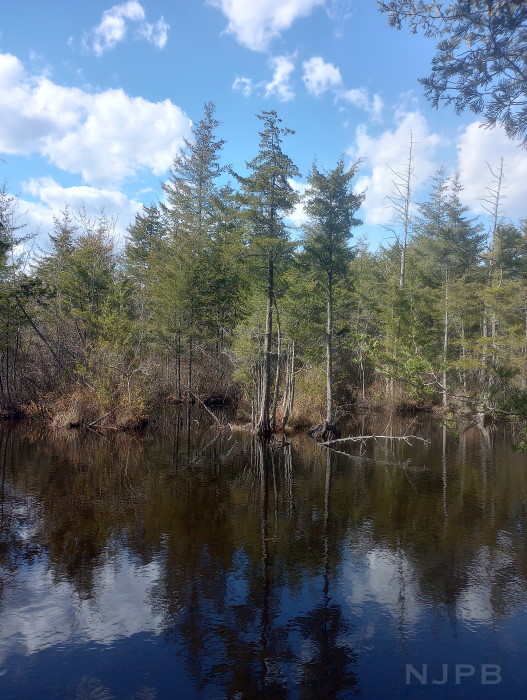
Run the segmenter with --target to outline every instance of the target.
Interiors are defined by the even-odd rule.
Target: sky
[[[492,172],[504,157],[505,184],[504,215],[513,219],[527,217],[527,152],[509,140],[501,129],[482,129],[475,113],[456,114],[449,106],[435,110],[427,104],[417,78],[427,76],[436,42],[391,28],[373,0],[129,0],[114,4],[109,1],[22,0],[3,4],[0,22],[0,180],[6,180],[9,191],[19,196],[26,232],[40,232],[41,240],[52,227],[53,218],[68,205],[73,212],[83,206],[90,217],[103,210],[116,219],[116,235],[121,241],[136,212],[162,196],[161,188],[173,160],[191,133],[191,124],[202,119],[204,102],[215,102],[224,161],[241,174],[258,149],[261,110],[277,110],[284,126],[296,132],[284,139],[283,148],[303,174],[292,183],[301,192],[314,159],[319,168],[332,169],[342,155],[349,164],[362,159],[355,181],[356,192],[367,191],[360,215],[364,222],[354,236],[366,236],[373,247],[394,240],[389,228],[393,215],[387,198],[393,193],[393,173],[405,170],[411,134],[414,160],[413,196],[416,203],[426,200],[431,177],[442,164],[450,175],[460,171],[464,203],[485,222],[484,200],[493,181]],[[291,221],[301,223],[304,214],[299,207]]]

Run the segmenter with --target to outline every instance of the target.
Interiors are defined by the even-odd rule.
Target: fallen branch
[[[373,439],[375,440],[380,439],[404,441],[409,444],[410,439],[418,440],[423,442],[429,444],[430,440],[418,436],[405,434],[401,436],[373,435],[369,435],[351,436],[346,438],[342,438],[325,442],[319,443],[319,445],[324,446],[348,441],[353,442],[358,442]]]
[[[187,392],[198,401],[203,407],[212,417],[216,422],[219,425],[223,428],[227,428],[226,427],[230,428],[230,424],[227,424],[219,420],[217,416],[213,413],[199,397],[191,391]]]
[[[116,406],[109,411],[103,415],[91,422],[85,426],[87,429],[91,429],[92,427],[93,426],[100,422],[116,410]]]

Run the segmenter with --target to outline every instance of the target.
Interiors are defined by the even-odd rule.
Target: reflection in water
[[[106,438],[72,432],[52,434],[19,428],[0,431],[0,694],[2,698],[173,698],[276,698],[421,697],[422,688],[405,684],[405,664],[427,665],[440,678],[442,665],[496,663],[503,668],[501,685],[482,688],[475,675],[461,689],[466,697],[511,695],[522,681],[527,592],[525,459],[511,451],[505,434],[481,435],[476,428],[452,442],[444,428],[422,425],[420,434],[433,436],[431,445],[384,441],[352,446],[348,455],[326,450],[299,436],[291,445],[271,446],[247,436],[215,431],[206,414],[171,413],[143,439],[123,435]],[[433,688],[437,697],[452,697],[456,687],[453,682]],[[379,432],[376,426],[361,425],[358,433]],[[393,434],[403,434],[405,426],[393,424]]]

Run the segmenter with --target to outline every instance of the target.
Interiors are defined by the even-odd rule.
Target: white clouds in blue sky
[[[295,95],[291,86],[291,75],[295,69],[294,57],[282,56],[278,56],[270,58],[270,64],[273,70],[272,80],[265,84],[265,97],[268,98],[274,96],[281,102],[286,102],[294,99]]]
[[[324,61],[322,57],[318,56],[314,56],[303,63],[303,81],[308,92],[317,97],[323,95],[327,90],[340,88],[342,84],[342,77],[339,69],[332,64]]]
[[[387,129],[373,136],[365,125],[359,126],[356,131],[355,144],[349,155],[354,159],[363,158],[369,172],[358,177],[356,187],[357,191],[366,191],[365,214],[365,224],[387,226],[393,217],[387,198],[393,191],[394,172],[404,172],[408,163],[410,138],[413,142],[414,176],[412,187],[417,191],[421,190],[437,167],[436,155],[443,138],[438,134],[431,132],[426,120],[419,111],[398,114],[398,122],[395,128]]]
[[[0,101],[4,106],[0,120],[0,153],[25,155],[40,154],[64,172],[80,174],[84,183],[96,185],[119,185],[127,178],[133,177],[142,168],[147,168],[160,177],[170,166],[174,154],[182,146],[183,138],[189,135],[190,123],[180,108],[167,99],[159,103],[153,103],[141,97],[130,97],[121,89],[107,89],[93,94],[78,88],[60,86],[43,76],[27,74],[19,59],[9,54],[0,54]]]
[[[21,207],[28,212],[30,228],[35,231],[40,227],[47,231],[51,230],[53,226],[53,216],[67,208],[74,213],[82,210],[87,217],[95,220],[102,212],[115,222],[115,232],[119,242],[124,239],[126,226],[142,208],[141,202],[128,197],[121,191],[110,188],[99,188],[91,186],[80,186],[64,187],[50,177],[30,178],[27,182],[21,183]],[[29,196],[39,204],[32,204],[25,198]]]
[[[376,229],[390,220],[385,200],[392,190],[393,171],[403,168],[411,132],[414,140],[415,200],[424,200],[432,173],[443,163],[451,173],[460,168],[465,200],[474,213],[482,214],[480,198],[492,181],[486,161],[493,165],[505,157],[506,213],[512,217],[526,217],[527,153],[508,141],[501,130],[482,130],[471,112],[457,116],[452,109],[432,110],[424,99],[417,78],[427,74],[435,42],[391,29],[372,0],[130,0],[120,2],[93,0],[89,3],[65,3],[61,0],[32,1],[28,12],[11,3],[4,6],[0,25],[0,159],[0,177],[8,177],[11,191],[20,191],[33,221],[47,221],[67,203],[74,209],[82,202],[94,213],[99,205],[119,216],[121,231],[142,203],[148,204],[161,195],[160,183],[190,132],[190,120],[199,121],[205,101],[216,102],[225,159],[238,171],[257,153],[259,123],[254,115],[263,109],[276,109],[286,126],[297,132],[284,141],[284,148],[305,176],[294,185],[301,191],[314,157],[322,168],[332,168],[343,152],[351,161],[363,157],[356,188],[368,190],[361,215],[374,242],[384,235]],[[302,221],[303,212],[299,207],[292,219]]]
[[[376,93],[371,97],[366,89],[362,87],[340,91],[337,98],[346,102],[355,107],[363,110],[369,113],[374,121],[380,121],[384,103],[381,97]]]
[[[264,51],[269,48],[271,41],[289,28],[298,18],[309,16],[315,7],[324,5],[324,0],[208,0],[209,4],[221,10],[228,20],[225,32],[233,35],[240,44],[254,51]]]
[[[145,39],[150,43],[160,49],[165,47],[168,37],[169,26],[163,16],[153,24],[147,21],[144,7],[136,0],[129,0],[121,4],[115,5],[103,12],[100,23],[84,35],[84,45],[93,51],[95,55],[100,56],[107,51],[112,49],[120,42],[124,41],[131,27],[135,28],[135,37]]]
[[[501,126],[493,130],[482,128],[480,122],[472,122],[461,130],[456,142],[458,167],[462,173],[465,190],[462,194],[464,200],[476,214],[484,214],[482,196],[488,196],[487,188],[491,187],[493,180],[489,167],[496,170],[501,158],[504,159],[503,205],[506,212],[511,216],[527,218],[527,153],[509,140]]]
[[[252,78],[237,76],[232,85],[233,90],[240,91],[246,99],[252,96],[255,92],[267,99],[274,98],[281,102],[287,102],[295,99],[295,93],[292,88],[291,83],[291,77],[296,68],[295,63],[296,56],[285,56],[273,56],[268,59],[268,65],[272,72],[272,77],[268,80],[263,80],[259,82],[255,82]]]
[[[350,89],[344,88],[340,69],[329,62],[325,62],[323,58],[316,55],[303,63],[303,81],[308,92],[315,97],[320,97],[329,91],[335,95],[337,101],[344,101],[355,107],[367,112],[376,120],[380,120],[383,107],[383,99],[376,93],[370,98],[367,88],[362,87]]]

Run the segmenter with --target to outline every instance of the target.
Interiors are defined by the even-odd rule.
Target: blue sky
[[[303,173],[297,184],[300,191],[315,156],[320,167],[332,168],[343,153],[348,161],[364,158],[357,177],[357,189],[368,189],[361,215],[365,223],[356,235],[366,234],[374,245],[390,238],[384,226],[392,218],[386,199],[393,188],[391,170],[402,170],[407,159],[410,132],[414,141],[414,195],[417,202],[426,198],[430,177],[441,163],[451,172],[461,170],[465,202],[475,214],[484,214],[481,200],[492,181],[486,162],[495,167],[504,156],[506,181],[505,214],[512,218],[526,217],[527,152],[507,140],[501,130],[481,130],[475,114],[456,115],[452,109],[433,110],[426,103],[417,77],[427,76],[435,42],[390,28],[372,0],[131,0],[116,4],[99,0],[84,3],[59,0],[23,0],[19,3],[4,3],[0,20],[0,158],[0,177],[7,178],[10,191],[19,194],[29,229],[49,230],[53,216],[67,204],[74,210],[83,204],[91,215],[103,209],[117,217],[117,233],[120,237],[142,204],[156,200],[172,159],[189,133],[190,122],[201,118],[205,101],[216,102],[225,159],[238,171],[257,153],[259,120],[254,116],[263,109],[276,109],[286,126],[297,132],[285,140],[284,149]],[[303,213],[299,210],[293,219],[300,221]]]

